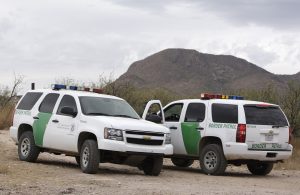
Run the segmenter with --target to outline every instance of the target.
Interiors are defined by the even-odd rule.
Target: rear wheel
[[[21,161],[34,162],[36,161],[39,155],[40,151],[39,147],[35,145],[33,134],[31,131],[25,131],[21,136],[19,140],[18,148],[18,152],[19,158]]]
[[[248,163],[247,166],[249,171],[254,175],[266,175],[270,173],[272,171],[273,167],[273,163],[268,163],[258,162],[256,163]]]
[[[160,174],[163,164],[163,157],[149,157],[145,159],[142,165],[142,169],[143,169],[145,175],[158,176]]]
[[[179,158],[171,158],[172,163],[176,166],[181,167],[188,167],[192,165],[194,161],[194,160]]]
[[[209,145],[204,146],[200,155],[200,166],[204,173],[214,175],[220,175],[224,173],[226,169],[227,165],[227,161],[223,153],[223,150],[221,146],[217,144],[207,144]]]
[[[93,174],[97,173],[99,167],[100,157],[100,156],[97,143],[95,140],[85,140],[81,148],[80,157],[80,164],[81,168],[84,173]]]

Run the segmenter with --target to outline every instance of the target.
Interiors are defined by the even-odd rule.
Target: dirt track
[[[142,172],[133,167],[110,164],[100,164],[99,173],[95,175],[88,175],[81,172],[74,159],[70,157],[58,156],[47,154],[41,154],[37,163],[29,163],[19,161],[17,155],[17,147],[10,139],[7,131],[0,131],[0,194],[231,194],[296,194],[300,194],[300,171],[272,171],[270,175],[265,177],[252,176],[244,167],[228,167],[225,176],[208,176],[201,173],[198,162],[193,164],[192,168],[178,168],[173,166],[169,160],[165,160],[165,166],[160,176],[156,177],[144,176]]]

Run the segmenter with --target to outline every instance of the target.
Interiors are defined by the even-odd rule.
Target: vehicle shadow
[[[224,174],[220,175],[221,176],[235,177],[248,178],[259,178],[274,177],[278,177],[276,176],[271,174],[266,176],[253,175],[253,174],[246,172],[240,172],[231,170],[227,170]],[[199,174],[206,175],[200,168],[188,167],[187,168],[174,166],[175,165],[165,165],[164,164],[163,169],[173,171],[181,171],[195,174]]]

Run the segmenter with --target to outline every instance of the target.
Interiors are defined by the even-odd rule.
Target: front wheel
[[[143,170],[145,175],[158,176],[160,174],[163,164],[163,157],[149,157],[145,159],[142,165],[142,170]]]
[[[36,161],[39,155],[40,151],[39,147],[35,145],[33,133],[30,131],[25,131],[21,136],[19,140],[18,148],[18,152],[19,158],[21,161],[34,162]]]
[[[181,167],[188,167],[192,165],[194,161],[194,160],[179,158],[171,158],[172,163],[176,166]]]
[[[98,148],[97,142],[94,140],[85,140],[81,148],[80,157],[80,164],[81,168],[84,173],[93,174],[97,173],[99,166],[100,158],[100,154]]]
[[[217,144],[207,144],[209,145],[204,146],[200,155],[200,166],[204,173],[214,175],[220,175],[224,173],[226,169],[227,165],[227,161],[223,153],[223,150],[221,146]]]
[[[273,167],[273,163],[268,163],[259,162],[255,163],[248,163],[247,166],[248,170],[254,175],[261,175],[263,176],[268,174],[272,171]]]

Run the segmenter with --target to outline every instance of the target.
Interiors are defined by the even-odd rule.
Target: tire
[[[188,167],[192,165],[194,161],[194,160],[179,158],[171,158],[172,163],[176,166],[181,167]]]
[[[224,155],[223,150],[221,146],[217,144],[209,144],[205,146],[204,147],[201,152],[200,157],[200,164],[202,171],[206,174],[216,175],[220,175],[224,174],[225,171],[227,166],[227,161]]]
[[[21,161],[34,162],[36,161],[38,157],[40,152],[40,148],[39,147],[35,145],[33,134],[31,131],[25,131],[20,137],[18,147],[18,154],[19,158]]]
[[[264,176],[268,174],[272,171],[273,167],[273,163],[268,163],[259,162],[255,163],[248,163],[247,166],[248,170],[254,175],[259,175]]]
[[[163,157],[149,157],[145,159],[142,165],[142,169],[143,169],[145,175],[156,176],[158,176],[160,174],[163,164]]]
[[[81,170],[85,173],[89,174],[93,174],[97,173],[99,167],[100,157],[100,151],[99,153],[97,142],[94,140],[85,140],[81,148],[80,157],[80,164]]]
[[[78,165],[80,165],[80,156],[75,156],[75,159]]]

